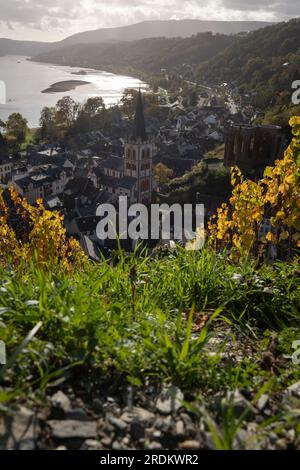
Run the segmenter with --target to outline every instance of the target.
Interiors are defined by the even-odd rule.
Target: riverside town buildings
[[[180,97],[173,103],[164,100],[163,95],[155,113],[145,119],[141,89],[137,96],[134,119],[125,118],[117,108],[112,110],[110,127],[105,129],[79,133],[57,142],[29,145],[16,160],[9,156],[4,137],[0,136],[0,186],[9,201],[8,187],[12,186],[32,204],[40,197],[49,210],[59,210],[63,215],[67,233],[78,239],[88,256],[95,260],[99,259],[99,250],[106,252],[117,247],[112,239],[101,243],[96,235],[96,229],[100,218],[96,215],[100,206],[107,203],[117,207],[120,196],[126,196],[128,205],[139,203],[148,206],[152,203],[168,203],[169,192],[154,178],[155,167],[159,162],[171,170],[172,178],[181,177],[202,160],[211,172],[237,164],[242,170],[259,172],[281,155],[284,144],[281,128],[274,126],[255,126],[250,124],[244,109],[225,105],[218,105],[211,96],[202,97],[194,104],[184,102]],[[224,200],[221,196],[197,192],[196,200],[191,202],[205,205],[206,214],[210,215]],[[128,240],[121,240],[122,247],[129,250],[133,247]]]

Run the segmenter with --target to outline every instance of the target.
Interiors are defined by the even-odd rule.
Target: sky
[[[77,32],[106,27],[122,26],[146,20],[153,20],[180,19],[189,18],[211,20],[246,20],[283,21],[300,15],[300,0],[164,0],[48,0],[0,0],[0,37],[16,39],[47,41],[57,41]]]

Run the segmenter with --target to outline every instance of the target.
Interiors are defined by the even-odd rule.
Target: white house
[[[4,184],[11,180],[12,176],[12,173],[13,163],[6,159],[4,160],[0,160],[0,183]]]

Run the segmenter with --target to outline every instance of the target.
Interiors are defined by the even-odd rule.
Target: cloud
[[[284,19],[298,16],[300,12],[300,0],[274,0],[247,0],[243,1],[237,0],[223,0],[222,3],[223,7],[230,10],[234,10],[242,12],[253,12],[257,11],[269,13],[273,14],[275,18],[283,20]]]
[[[27,33],[28,38],[36,33],[36,38],[42,39],[47,35],[55,40],[59,36],[64,36],[84,30],[124,25],[151,19],[190,18],[228,20],[284,20],[298,15],[300,10],[300,0],[181,0],[80,0],[76,1],[72,0],[0,0],[0,35],[7,31],[11,38],[14,34],[18,37]]]

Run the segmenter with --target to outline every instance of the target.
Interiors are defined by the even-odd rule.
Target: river
[[[71,96],[75,101],[84,102],[87,98],[95,96],[102,96],[107,107],[116,104],[117,104],[126,88],[132,88],[145,87],[146,85],[136,78],[129,77],[92,69],[84,69],[77,67],[62,66],[29,61],[26,57],[20,56],[8,56],[0,57],[0,80],[5,83],[6,91],[6,103],[1,105],[1,95],[0,98],[0,120],[6,120],[9,115],[14,112],[19,112],[27,119],[29,127],[37,127],[39,122],[40,112],[44,106],[54,106],[59,99],[63,96]],[[56,93],[42,93],[42,91],[48,88],[55,83],[70,80],[81,80],[90,83],[79,86],[74,90]]]

